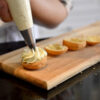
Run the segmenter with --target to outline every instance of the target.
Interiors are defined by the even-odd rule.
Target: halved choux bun
[[[93,45],[99,44],[100,42],[100,36],[88,36],[86,40],[87,44],[88,45],[92,46]]]
[[[49,44],[51,45],[47,45],[45,48],[45,49],[49,55],[56,55],[54,56],[60,55],[68,51],[68,47],[64,46],[60,44]]]
[[[47,56],[44,57],[44,58],[40,60],[33,63],[30,63],[22,62],[22,66],[26,69],[33,70],[40,69],[46,66],[47,60]]]
[[[67,46],[69,49],[70,50],[74,50],[72,51],[77,50],[84,48],[85,46],[86,48],[86,40],[78,38],[72,38],[70,39],[64,39],[63,41],[63,45]]]

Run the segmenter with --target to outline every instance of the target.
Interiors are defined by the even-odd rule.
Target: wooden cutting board
[[[32,71],[26,70],[21,66],[21,53],[22,53],[24,48],[22,48],[18,50],[5,54],[1,56],[0,57],[0,69],[10,74],[20,78],[29,82],[40,87],[48,90],[56,86],[61,83],[77,74],[95,64],[100,61],[100,45],[95,45],[97,46],[89,46],[83,49],[76,51],[68,51],[68,52],[56,57],[48,56],[48,60],[47,65],[46,67],[40,70],[36,70]],[[57,37],[46,40],[38,43],[37,45],[41,47],[43,47],[47,45],[47,44],[56,43],[62,43],[62,41],[64,38],[68,38],[77,36],[88,35],[94,35],[99,34],[100,36],[100,22],[97,22],[93,24],[83,28],[77,30],[71,31],[73,32],[66,33]]]

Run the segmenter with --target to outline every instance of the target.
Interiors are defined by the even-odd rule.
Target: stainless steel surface
[[[30,49],[34,49],[35,51],[36,46],[35,35],[33,31],[33,28],[30,28],[23,31],[20,31],[26,43]]]

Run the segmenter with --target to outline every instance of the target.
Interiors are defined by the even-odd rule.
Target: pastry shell
[[[63,45],[67,46],[69,49],[70,50],[75,51],[73,50],[78,50],[86,47],[86,40],[84,40],[77,38],[73,38],[69,39],[64,39],[63,41]]]
[[[55,56],[60,55],[68,51],[68,47],[64,46],[60,44],[49,44],[51,45],[47,45],[45,48],[45,49],[49,55],[54,55]]]
[[[22,66],[26,69],[33,70],[39,69],[45,67],[47,62],[47,56],[44,57],[44,58],[40,60],[33,63],[30,63],[22,62]]]
[[[88,36],[86,40],[87,44],[88,45],[92,46],[93,45],[99,44],[100,42],[100,36]]]

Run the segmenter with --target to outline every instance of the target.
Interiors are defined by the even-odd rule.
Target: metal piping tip
[[[26,44],[27,44],[30,49],[32,49],[36,50],[36,43],[35,36],[32,35],[34,35],[33,28],[30,28],[23,31],[20,31],[24,39]]]

